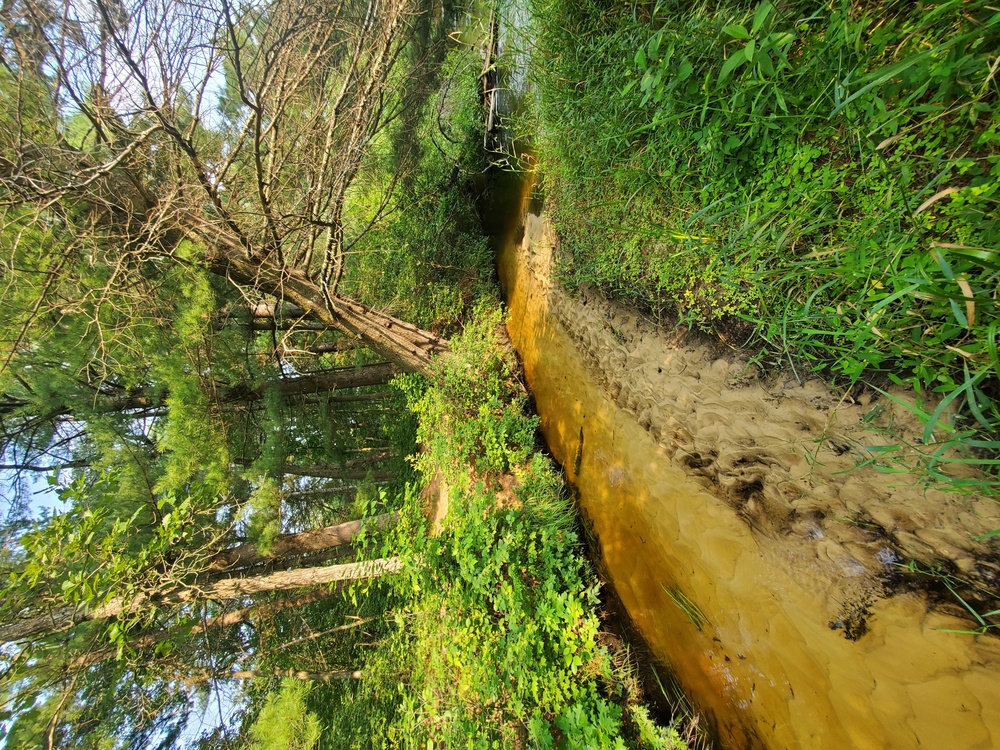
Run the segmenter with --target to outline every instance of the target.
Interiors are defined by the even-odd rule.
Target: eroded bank
[[[868,404],[846,404],[816,384],[791,387],[779,395],[747,380],[744,368],[698,344],[672,345],[638,319],[593,296],[570,299],[550,279],[555,238],[543,219],[522,210],[503,232],[500,273],[509,305],[509,333],[522,358],[549,446],[579,491],[581,509],[596,533],[604,565],[626,608],[656,655],[671,666],[695,704],[711,718],[728,748],[992,748],[1000,743],[1000,645],[997,638],[949,634],[942,629],[966,629],[969,623],[940,607],[929,609],[926,594],[894,583],[893,571],[901,555],[948,548],[955,559],[988,574],[964,540],[1000,521],[994,502],[937,495],[907,510],[921,490],[857,474],[840,474],[843,442],[856,439],[846,425]]]

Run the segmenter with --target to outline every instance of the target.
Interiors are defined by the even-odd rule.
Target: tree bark
[[[336,353],[350,351],[356,348],[356,344],[352,344],[348,339],[341,339],[333,342],[316,344],[308,347],[307,351],[312,354],[319,355],[329,353]]]
[[[336,525],[281,536],[275,541],[266,554],[261,554],[259,547],[256,543],[243,544],[220,552],[213,556],[209,565],[209,570],[219,570],[245,568],[280,559],[324,550],[351,543],[363,527],[376,528],[384,528],[396,519],[397,513],[379,515],[367,520],[356,520]]]
[[[277,389],[282,396],[287,397],[309,394],[330,392],[340,389],[380,385],[386,385],[400,370],[396,363],[367,364],[357,368],[344,368],[312,373],[277,380]]]
[[[222,229],[193,214],[186,213],[183,218],[184,230],[198,236],[208,246],[208,260],[213,270],[240,283],[250,285],[267,294],[291,302],[335,329],[364,341],[367,346],[397,364],[405,371],[428,373],[433,356],[448,350],[447,340],[411,324],[375,310],[347,297],[336,294],[326,296],[320,285],[299,269],[284,267],[264,257],[251,256],[237,239],[229,236]]]
[[[326,400],[330,403],[356,402],[367,401],[377,401],[394,395],[394,391],[380,391],[375,392],[337,396],[332,396]]]
[[[225,614],[210,618],[185,630],[185,637],[202,633],[212,629],[232,626],[249,620],[251,616],[259,619],[267,618],[287,609],[298,608],[330,596],[337,589],[328,587],[321,587],[311,591],[295,596],[257,603]],[[68,671],[76,671],[87,668],[111,658],[117,654],[117,648],[102,648],[82,654],[71,661],[66,667]],[[136,651],[153,647],[166,640],[177,632],[177,628],[169,628],[159,632],[143,635],[130,642],[130,647]]]
[[[68,606],[58,607],[43,615],[18,620],[0,626],[0,644],[63,631],[82,622],[137,613],[148,607],[166,604],[182,604],[200,600],[223,599],[332,583],[338,581],[365,579],[396,572],[402,568],[401,559],[393,557],[355,563],[279,571],[257,576],[227,578],[206,582],[195,586],[149,595],[141,594],[129,599],[119,597],[92,609]]]
[[[356,367],[348,367],[303,374],[276,380],[276,388],[283,397],[290,398],[351,388],[385,385],[401,370],[395,363],[384,362]],[[88,412],[103,414],[131,412],[138,418],[144,416],[156,416],[151,410],[164,408],[168,394],[164,393],[154,397],[141,387],[119,392],[95,392],[94,400],[85,407]],[[264,386],[238,384],[229,388],[220,387],[222,404],[231,404],[258,401],[263,397]],[[64,417],[78,418],[80,410],[69,404],[60,404],[49,409],[43,420],[39,418],[32,421],[53,421]],[[15,398],[0,399],[0,414],[13,413],[32,405],[29,400]],[[26,464],[24,465],[1,465],[0,469],[15,469],[33,471],[48,471],[49,468]],[[392,391],[381,391],[376,394],[355,394],[353,400],[376,400]],[[82,468],[83,462],[71,461],[57,468]],[[353,397],[345,396],[337,399],[345,401]]]
[[[393,472],[375,472],[362,469],[345,468],[337,464],[315,464],[313,465],[284,465],[281,470],[285,474],[296,476],[305,476],[321,478],[352,480],[363,480],[369,478],[377,482],[395,480],[399,475]]]
[[[351,670],[320,672],[312,672],[290,669],[279,669],[266,671],[247,670],[228,672],[215,672],[205,671],[190,678],[190,679],[203,681],[213,679],[248,679],[284,677],[305,680],[326,681],[360,679],[363,674],[361,670]]]
[[[293,305],[263,302],[259,302],[250,306],[250,314],[252,318],[260,319],[283,320],[298,320],[312,317],[312,313],[300,307]]]

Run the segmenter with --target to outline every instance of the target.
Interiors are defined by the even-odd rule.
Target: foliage
[[[428,487],[423,493],[409,492],[397,524],[374,555],[399,554],[410,563],[398,584],[409,605],[395,616],[399,631],[395,644],[405,644],[406,666],[400,665],[399,708],[389,734],[393,745],[445,742],[472,747],[506,747],[525,741],[536,747],[626,747],[622,705],[629,701],[612,668],[610,656],[598,643],[598,584],[580,549],[571,504],[550,461],[533,450],[536,419],[525,414],[525,399],[512,349],[503,332],[499,308],[483,303],[425,386],[410,376],[402,384],[420,421],[418,432],[426,449],[415,459]],[[662,736],[650,721],[640,746],[659,747],[652,738]],[[441,517],[439,529],[427,517]]]
[[[994,51],[1000,42],[1000,12],[986,0],[866,3],[842,0],[820,5],[804,2],[633,2],[609,11],[602,3],[535,0],[538,40],[534,59],[542,118],[541,150],[550,206],[568,255],[561,270],[571,284],[592,283],[668,318],[715,331],[735,345],[745,343],[749,329],[759,351],[788,362],[799,376],[818,371],[852,384],[866,379],[904,384],[933,406],[923,406],[929,442],[938,441],[926,463],[941,476],[949,448],[964,447],[963,460],[993,467],[1000,424],[997,302],[993,291],[1000,276],[1000,116]]]
[[[675,728],[658,726],[650,717],[648,710],[645,706],[638,705],[630,707],[631,717],[638,728],[640,745],[651,750],[682,750],[687,746]]]
[[[399,121],[373,147],[373,171],[357,197],[360,207],[381,202],[397,182],[401,184],[385,222],[371,230],[358,245],[358,258],[346,281],[361,300],[388,307],[397,315],[447,335],[459,330],[476,299],[495,285],[492,258],[476,217],[474,175],[484,170],[478,90],[481,62],[476,47],[462,45],[448,51],[434,80],[437,87],[417,103],[407,119]]]
[[[427,452],[416,463],[426,477],[451,462],[462,468],[471,466],[481,473],[502,473],[524,463],[529,456],[538,419],[526,413],[527,394],[515,375],[517,365],[502,328],[500,307],[486,301],[477,308],[478,315],[468,324],[463,335],[452,342],[451,356],[439,362],[432,377],[433,387],[418,397],[412,381],[403,381],[411,397],[411,408],[419,417],[418,439]]]
[[[280,691],[269,696],[250,730],[253,741],[251,746],[252,750],[312,750],[318,742],[321,730],[319,718],[306,707],[306,699],[309,687],[300,681],[287,679],[282,681]]]
[[[184,8],[142,0],[112,5],[100,0],[88,12],[14,3],[0,21],[5,67],[0,72],[0,181],[4,363],[0,368],[2,451],[20,498],[34,491],[26,473],[47,474],[55,509],[41,513],[27,501],[14,508],[0,559],[6,587],[0,619],[8,640],[0,652],[0,739],[7,747],[168,748],[189,739],[188,717],[230,688],[238,725],[205,733],[198,746],[354,747],[444,739],[462,745],[529,740],[540,746],[620,747],[635,734],[655,746],[658,731],[635,718],[597,637],[598,586],[579,549],[571,506],[551,465],[534,451],[535,427],[493,296],[491,258],[473,212],[479,158],[477,50],[453,46],[443,17],[396,3],[356,25],[352,6],[300,3]],[[282,380],[378,359],[329,328],[338,282],[366,303],[395,310],[444,334],[467,328],[427,383],[403,380],[414,412],[403,410],[399,394],[364,389],[288,396]],[[410,563],[406,575],[346,588],[204,596],[266,574],[381,553],[400,555]],[[346,520],[358,505],[373,515],[399,510],[397,525],[341,546],[263,561],[280,536]],[[412,485],[397,496],[418,433],[428,447],[415,462],[426,478],[444,477],[452,510],[436,534]],[[319,290],[328,304],[286,315],[283,294],[296,285]],[[279,676],[360,671],[363,678],[303,686]],[[273,303],[270,330],[259,328],[257,308]],[[245,564],[225,561],[252,542]]]

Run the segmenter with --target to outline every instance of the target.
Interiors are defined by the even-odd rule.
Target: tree
[[[371,307],[373,279],[358,283],[356,262],[399,206],[412,146],[396,124],[416,115],[414,90],[434,77],[408,39],[428,23],[413,0],[394,2],[275,0],[269,3],[130,1],[58,6],[46,0],[11,0],[0,14],[0,298],[9,314],[0,321],[0,461],[23,499],[36,492],[35,475],[48,473],[55,510],[39,514],[25,502],[4,527],[0,572],[10,584],[0,608],[0,717],[31,743],[136,746],[178,737],[181,716],[207,681],[281,675],[336,675],[362,668],[370,629],[385,630],[384,611],[359,613],[373,598],[333,596],[302,604],[321,582],[393,571],[399,562],[390,557],[361,565],[350,543],[360,526],[347,519],[393,510],[375,482],[402,482],[414,431],[387,381],[400,370],[421,370],[448,345],[441,337]],[[334,664],[311,644],[333,633],[354,639]],[[293,606],[267,609],[275,601],[299,601],[311,614],[292,617]],[[372,179],[371,152],[378,151],[378,185]]]
[[[254,741],[253,750],[309,750],[316,745],[320,737],[320,719],[308,710],[305,704],[305,694],[307,689],[299,682],[286,680],[282,684],[280,692],[268,698],[257,720],[250,731]]]
[[[22,0],[21,14],[6,16],[5,88],[36,111],[30,121],[14,116],[0,146],[0,185],[9,209],[5,225],[24,231],[58,221],[84,238],[54,258],[35,245],[50,273],[24,316],[24,327],[41,315],[83,251],[114,245],[114,254],[103,253],[120,283],[166,259],[192,261],[201,256],[212,270],[241,285],[294,303],[326,324],[358,339],[407,370],[425,370],[432,355],[447,349],[442,338],[359,303],[339,292],[350,248],[379,221],[387,201],[366,209],[349,202],[369,145],[402,111],[398,63],[412,9],[408,0],[367,4],[277,0],[268,4],[235,6],[229,1],[178,4],[164,0],[98,1],[91,7],[56,12],[37,0]],[[212,92],[220,75],[227,81],[218,109]],[[76,111],[65,125],[59,112],[66,107]],[[20,42],[30,31],[30,49]]]
[[[332,582],[368,578],[398,571],[402,565],[396,557],[372,561],[287,570],[250,576],[220,577],[205,582],[195,581],[188,586],[162,590],[130,597],[118,596],[94,607],[68,605],[54,608],[43,614],[17,619],[0,626],[0,642],[7,643],[59,633],[81,623],[109,618],[144,617],[146,611],[157,609],[165,605],[182,605],[200,599],[225,599],[328,584]]]
[[[266,551],[256,544],[246,543],[222,549],[206,558],[201,550],[177,548],[200,541],[199,535],[170,534],[170,555],[163,556],[166,545],[147,540],[141,547],[125,546],[123,555],[114,553],[122,537],[132,537],[127,525],[115,522],[108,544],[90,545],[101,523],[84,524],[78,537],[66,532],[66,525],[78,526],[87,514],[75,514],[66,524],[43,524],[36,538],[24,539],[25,558],[14,569],[21,573],[4,608],[7,615],[0,629],[0,641],[6,643],[0,676],[0,697],[6,692],[18,718],[35,699],[48,703],[59,693],[55,688],[88,692],[100,687],[105,673],[122,674],[121,654],[147,654],[153,661],[125,661],[129,679],[141,679],[153,667],[169,681],[190,684],[202,680],[268,678],[284,675],[308,679],[357,678],[355,665],[345,671],[295,666],[261,670],[239,664],[243,630],[251,619],[272,618],[282,611],[320,601],[352,581],[394,573],[401,565],[397,559],[315,565],[317,561],[348,548],[363,526],[358,522],[281,536]],[[76,697],[73,704],[105,700],[100,690],[90,698]],[[289,598],[270,599],[275,593],[292,590],[305,592]],[[51,572],[40,571],[36,562],[48,559],[56,566]],[[372,529],[392,521],[391,517],[380,517],[365,525]],[[84,579],[73,576],[80,563],[90,566]],[[142,561],[151,563],[150,576],[143,576]],[[112,570],[111,579],[102,581],[101,569]],[[168,522],[162,525],[177,532],[178,527]],[[233,647],[221,645],[235,638]]]

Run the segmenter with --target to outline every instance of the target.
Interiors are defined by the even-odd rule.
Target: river
[[[639,351],[633,344],[644,323],[593,295],[569,296],[552,280],[552,262],[559,242],[545,220],[529,211],[530,180],[499,221],[499,271],[509,310],[508,332],[522,360],[548,445],[578,493],[580,509],[595,536],[602,567],[654,656],[672,669],[689,698],[713,726],[722,746],[730,748],[897,748],[984,749],[1000,747],[1000,638],[942,632],[970,627],[953,607],[931,607],[926,592],[888,583],[901,550],[860,523],[792,509],[784,513],[769,497],[794,497],[793,484],[822,497],[826,481],[849,508],[852,487],[908,502],[907,490],[888,490],[834,474],[825,481],[811,466],[807,484],[787,450],[757,451],[758,463],[784,476],[772,493],[770,475],[747,479],[747,462],[734,461],[729,475],[745,478],[734,485],[700,468],[706,463],[725,464],[720,456],[694,461],[678,445],[695,433],[723,444],[726,436],[748,434],[725,413],[726,397],[758,388],[739,381],[733,361],[685,340]],[[800,400],[816,402],[819,415],[831,410],[816,384]],[[752,408],[747,424],[767,421],[771,406]],[[637,371],[654,370],[643,392],[635,385]],[[792,419],[775,406],[776,433]],[[765,426],[755,439],[763,446],[771,428]],[[691,430],[682,423],[684,413],[691,415]],[[643,342],[658,334],[643,329]]]

